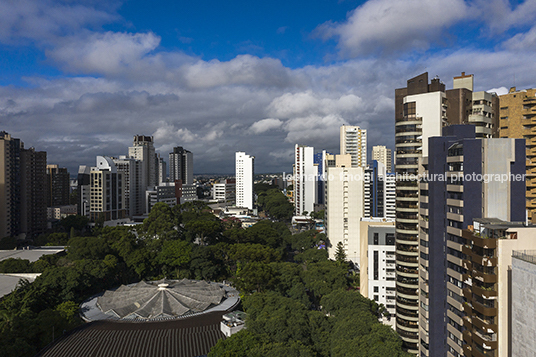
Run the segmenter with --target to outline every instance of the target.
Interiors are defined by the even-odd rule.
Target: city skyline
[[[403,87],[406,79],[426,71],[433,77],[437,74],[450,90],[452,79],[463,71],[475,75],[475,91],[486,90],[503,94],[512,86],[522,89],[535,87],[536,67],[534,63],[536,5],[534,1],[451,1],[448,7],[438,1],[393,2],[385,0],[325,2],[273,2],[254,5],[243,2],[225,4],[217,2],[181,4],[167,1],[149,5],[140,1],[112,2],[27,1],[18,3],[4,2],[0,6],[0,48],[2,52],[0,84],[0,128],[23,140],[26,145],[48,153],[48,161],[76,173],[78,165],[91,165],[97,155],[124,156],[134,134],[154,136],[156,151],[165,157],[176,146],[188,147],[196,157],[196,173],[232,173],[234,151],[244,151],[256,156],[257,172],[288,172],[293,162],[293,146],[297,143],[337,153],[339,128],[342,124],[357,125],[368,131],[368,151],[374,144],[394,148],[394,100],[391,89]]]

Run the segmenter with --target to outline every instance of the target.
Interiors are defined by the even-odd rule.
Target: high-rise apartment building
[[[526,185],[526,206],[529,220],[536,224],[536,121],[536,89],[518,90],[514,87],[506,94],[500,96],[500,113],[499,136],[502,138],[522,138],[526,140],[526,172],[527,176]]]
[[[12,138],[7,132],[0,132],[0,239],[7,236],[23,238],[32,238],[46,231],[47,225],[47,187],[46,164],[46,152],[36,152],[34,148],[24,149],[24,144],[18,139]]]
[[[475,218],[502,219],[506,221],[519,221],[524,219],[523,195],[524,189],[524,144],[522,140],[506,139],[475,139],[475,125],[455,125],[443,128],[443,136],[429,138],[429,156],[422,159],[421,173],[425,179],[419,184],[420,192],[419,230],[420,234],[419,285],[420,299],[418,307],[419,324],[400,321],[401,326],[419,330],[420,356],[464,355],[462,343],[465,329],[462,319],[465,310],[463,304],[469,300],[462,290],[467,282],[463,275],[470,274],[468,266],[462,262],[466,257],[462,251],[463,242],[462,231],[472,225]]]
[[[463,71],[461,75],[453,78],[453,89],[447,90],[446,95],[448,103],[447,110],[447,117],[450,124],[470,124],[475,126],[476,134],[476,138],[485,138],[498,137],[499,109],[499,97],[494,93],[490,93],[482,91],[474,92],[474,78],[473,74],[467,75]]]
[[[157,154],[158,177],[158,185],[162,185],[163,183],[167,182],[167,164],[164,160],[160,155],[161,154]]]
[[[21,212],[21,220],[20,233],[27,238],[32,238],[44,233],[47,228],[47,185],[46,167],[47,157],[46,152],[39,152],[32,148],[28,149],[21,149],[20,155],[21,181],[21,202],[20,208]]]
[[[350,154],[352,158],[352,167],[360,167],[365,168],[367,164],[367,131],[357,126],[344,125],[340,127],[340,155]]]
[[[142,163],[142,186],[145,190],[149,186],[153,186],[157,185],[157,170],[156,157],[153,136],[134,135],[133,147],[129,147],[128,156],[141,161]]]
[[[314,212],[314,207],[317,202],[317,193],[318,188],[317,184],[318,176],[318,165],[315,165],[314,160],[314,149],[315,148],[296,144],[294,154],[295,158],[294,171],[294,198],[295,214],[299,216],[302,215],[306,212],[310,213]]]
[[[78,200],[78,214],[85,216],[89,218],[90,208],[90,200],[91,184],[90,180],[91,176],[91,166],[81,165],[79,167],[77,178]]]
[[[457,356],[484,356],[507,357],[515,356],[514,350],[523,345],[513,345],[515,338],[523,337],[523,332],[515,337],[512,326],[519,326],[521,321],[514,319],[512,303],[523,296],[513,295],[513,260],[514,251],[536,249],[536,227],[505,221],[495,218],[480,218],[474,220],[472,225],[463,230],[460,242],[461,250],[453,249],[462,257],[460,267],[467,267],[459,272],[451,268],[449,276],[448,303],[449,312],[447,329],[448,357]],[[525,299],[523,303],[523,315],[532,317],[531,324],[534,319],[530,314],[531,307]],[[520,354],[524,356],[534,355],[534,349],[527,354]],[[527,344],[534,338],[528,335]],[[523,284],[532,284],[530,280]],[[459,315],[452,313],[460,311]],[[456,300],[459,295],[461,301]],[[459,330],[464,330],[460,335]]]
[[[145,192],[147,187],[142,186],[142,161],[124,156],[119,156],[119,158],[112,158],[117,170],[117,173],[122,175],[124,190],[125,214],[127,217],[131,217],[141,215],[145,212],[148,213],[145,209],[143,205],[145,201],[144,196],[146,196]]]
[[[325,150],[314,154],[314,165],[317,166],[318,179],[317,180],[317,188],[316,203],[320,205],[325,205],[325,187],[327,178],[326,177],[326,169],[325,165],[326,159],[326,155],[333,155]]]
[[[363,202],[364,182],[363,178],[364,170],[362,167],[352,167],[352,160],[351,155],[326,155],[326,163],[328,180],[326,183],[326,219],[325,224],[327,236],[330,242],[328,249],[330,259],[334,259],[337,245],[341,242],[348,260],[350,260],[357,265],[360,265],[361,247],[360,221],[364,214],[364,206]]]
[[[382,322],[395,328],[396,304],[395,251],[395,232],[394,221],[365,218],[361,222],[361,251],[366,253],[361,254],[360,275],[360,293],[364,296],[377,302],[386,308],[388,315]]]
[[[254,181],[254,156],[247,155],[245,152],[236,152],[235,157],[236,194],[236,206],[244,208],[253,209],[254,203],[254,191],[253,187]]]
[[[58,165],[46,165],[47,177],[47,207],[62,206],[69,205],[70,183],[70,177],[69,173],[66,168],[59,168]]]
[[[446,124],[446,101],[445,86],[436,77],[428,85],[428,74],[424,73],[407,81],[407,88],[395,89],[395,139],[396,155],[395,172],[401,177],[396,183],[396,235],[397,307],[396,311],[397,319],[396,329],[404,342],[404,346],[409,352],[417,354],[419,350],[418,311],[419,297],[419,219],[419,190],[417,178],[419,157],[428,156],[428,138],[434,136],[440,136],[442,127]]]
[[[396,126],[395,135],[396,157],[395,170],[398,175],[408,175],[397,182],[396,207],[397,275],[397,291],[405,290],[404,294],[397,297],[397,329],[403,340],[406,349],[413,353],[418,353],[420,342],[418,334],[418,298],[419,286],[418,281],[419,255],[419,235],[418,231],[419,197],[418,181],[408,176],[417,173],[419,158],[428,156],[428,138],[441,135],[442,126],[456,124],[473,124],[477,138],[488,138],[493,136],[497,133],[498,101],[496,95],[484,92],[473,92],[473,75],[466,75],[463,71],[461,76],[455,77],[453,81],[453,89],[445,91],[445,86],[437,77],[428,82],[428,74],[424,73],[409,80],[407,87],[395,90],[395,116]]]
[[[112,158],[103,156],[97,156],[97,166],[91,168],[90,177],[90,220],[97,221],[102,219],[106,221],[126,218],[126,213],[124,197],[125,186],[122,173],[118,172],[117,168]]]
[[[20,139],[12,138],[11,135],[1,130],[0,135],[0,238],[14,236],[18,235],[20,230],[20,187],[21,183],[20,160],[20,152],[23,145]]]
[[[396,181],[394,173],[388,173],[384,164],[375,160],[365,169],[364,185],[364,217],[372,217],[395,218],[396,192]]]
[[[169,155],[170,182],[174,182],[177,180],[182,180],[182,183],[186,185],[193,185],[193,155],[190,151],[186,150],[182,147],[175,147]]]
[[[387,173],[388,172],[392,172],[392,151],[384,146],[380,145],[377,145],[372,147],[372,158],[373,162],[375,160],[382,163],[386,168]]]

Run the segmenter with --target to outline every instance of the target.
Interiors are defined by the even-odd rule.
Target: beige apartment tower
[[[526,206],[528,219],[534,223],[536,222],[536,89],[518,90],[513,86],[508,94],[500,95],[500,119],[499,136],[502,138],[524,138],[526,142]]]
[[[392,172],[392,153],[391,149],[389,149],[382,145],[377,145],[379,146],[373,146],[372,151],[372,160],[375,160],[382,163],[386,168],[387,173],[388,172]]]
[[[357,126],[344,125],[340,127],[340,154],[343,155],[347,154],[351,155],[352,167],[360,167],[365,168],[367,164],[367,131]]]

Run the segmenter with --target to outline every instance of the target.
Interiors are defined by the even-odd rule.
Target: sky
[[[394,147],[394,89],[406,86],[406,80],[426,71],[431,79],[437,75],[450,90],[453,78],[463,72],[475,75],[475,91],[484,90],[505,94],[512,85],[522,89],[536,87],[536,0],[367,0],[252,1],[112,0],[0,0],[0,128],[23,141],[25,146],[47,151],[49,163],[66,167],[75,176],[79,165],[94,165],[97,155],[115,156],[126,155],[135,135],[153,135],[156,149],[166,160],[173,147],[182,146],[194,153],[194,173],[234,173],[234,152],[242,151],[255,156],[255,169],[257,173],[292,172],[294,144],[314,146],[316,151],[339,152],[338,132],[342,123],[367,128],[369,153],[373,144]]]

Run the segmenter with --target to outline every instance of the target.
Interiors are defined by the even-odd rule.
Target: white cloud
[[[263,133],[267,131],[274,130],[279,128],[282,126],[283,122],[278,119],[268,118],[256,122],[251,125],[250,129],[253,133],[258,134]]]
[[[135,33],[137,34],[107,32],[103,33],[93,33],[89,35],[84,39],[77,37],[67,38],[60,46],[46,52],[46,55],[64,65],[65,69],[78,73],[93,73],[114,74],[134,65],[145,55],[155,49],[160,44],[160,38],[152,33]]]
[[[47,43],[52,42],[60,36],[71,33],[89,26],[97,26],[120,19],[114,12],[118,1],[111,1],[104,4],[105,9],[100,9],[93,6],[85,5],[81,2],[76,3],[47,0],[8,0],[0,2],[0,42],[15,44],[24,39],[43,41]]]
[[[530,29],[532,30],[525,33],[519,33],[514,36],[503,43],[504,48],[508,49],[508,50],[533,52],[536,48],[536,25]]]
[[[350,13],[346,21],[342,23],[325,23],[317,28],[317,33],[325,39],[336,37],[338,41],[338,45],[343,56],[355,57],[384,52],[391,53],[397,50],[427,49],[432,41],[437,40],[443,30],[468,17],[470,13],[468,5],[462,0],[452,0],[446,3],[442,0],[411,0],[403,1],[381,0],[369,0]]]

